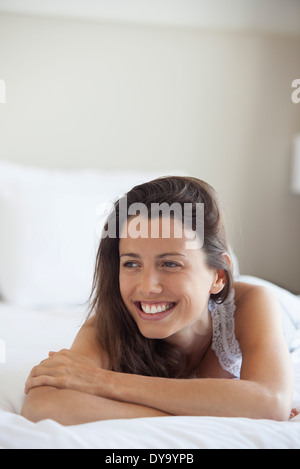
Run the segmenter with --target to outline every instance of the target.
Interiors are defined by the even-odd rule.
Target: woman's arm
[[[34,388],[29,393],[22,408],[21,415],[31,421],[36,422],[46,419],[51,419],[56,421],[63,425],[76,425],[95,421],[113,419],[151,417],[166,416],[167,414],[159,410],[148,408],[144,406],[107,399],[94,395],[70,389],[59,389],[47,386]]]
[[[73,425],[108,419],[132,418],[162,416],[169,415],[164,412],[143,406],[104,398],[91,393],[91,383],[94,382],[90,379],[86,384],[86,392],[81,389],[81,391],[65,388],[53,387],[48,385],[35,387],[31,389],[25,388],[25,392],[28,394],[22,408],[21,415],[34,422],[50,418],[64,425]],[[93,325],[93,320],[89,320],[79,332],[71,349],[72,357],[76,357],[79,362],[77,369],[77,375],[79,370],[85,367],[85,375],[91,378],[95,378],[100,367],[107,367],[108,363],[107,356],[99,348],[95,335],[95,329]],[[76,378],[76,371],[72,366],[72,372]],[[50,352],[50,358],[55,356],[54,352]],[[80,380],[80,375],[76,379]],[[38,369],[41,365],[35,368]]]
[[[235,417],[263,418],[279,420],[288,420],[291,408],[293,383],[290,359],[281,328],[281,312],[278,302],[266,288],[250,286],[237,286],[236,334],[240,344],[243,356],[241,380],[221,379],[172,379],[147,377],[113,372],[99,367],[91,373],[78,355],[68,351],[61,351],[32,372],[27,384],[28,388],[46,385],[82,391],[104,398],[143,406],[174,415],[205,415]]]

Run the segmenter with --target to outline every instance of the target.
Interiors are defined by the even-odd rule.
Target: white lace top
[[[235,324],[234,315],[236,307],[234,301],[235,295],[235,291],[233,290],[223,304],[217,304],[211,300],[209,302],[209,310],[212,316],[213,328],[212,348],[214,351],[222,368],[237,378],[240,378],[240,374],[242,359],[242,355],[239,343],[236,338],[235,333]]]

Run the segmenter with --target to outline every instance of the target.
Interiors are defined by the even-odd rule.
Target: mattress
[[[178,449],[219,448],[248,449],[265,448],[270,449],[289,448],[300,449],[300,414],[287,422],[277,422],[269,420],[258,420],[242,418],[200,417],[160,417],[150,418],[109,420],[74,426],[65,427],[51,420],[32,423],[19,415],[24,398],[24,384],[32,367],[45,358],[50,350],[57,350],[70,347],[86,316],[86,307],[53,307],[46,309],[34,309],[17,307],[0,302],[0,448],[11,449],[47,449],[82,449]],[[295,375],[294,407],[300,409],[300,298],[274,285],[252,277],[241,277],[241,280],[251,283],[266,284],[273,290],[280,300],[284,313],[284,325],[288,339]]]

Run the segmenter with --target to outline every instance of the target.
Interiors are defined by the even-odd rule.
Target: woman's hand
[[[62,389],[62,388],[75,390],[91,394],[99,395],[100,388],[106,371],[97,366],[91,359],[65,349],[58,352],[49,352],[49,358],[43,361],[38,365],[33,368],[25,384],[25,395],[33,388],[41,386],[49,386]]]

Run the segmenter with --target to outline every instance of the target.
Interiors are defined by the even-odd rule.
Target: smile
[[[146,314],[153,315],[161,313],[164,313],[170,310],[176,306],[176,302],[163,302],[159,303],[151,304],[144,302],[135,302],[136,305],[140,310],[141,311]]]

